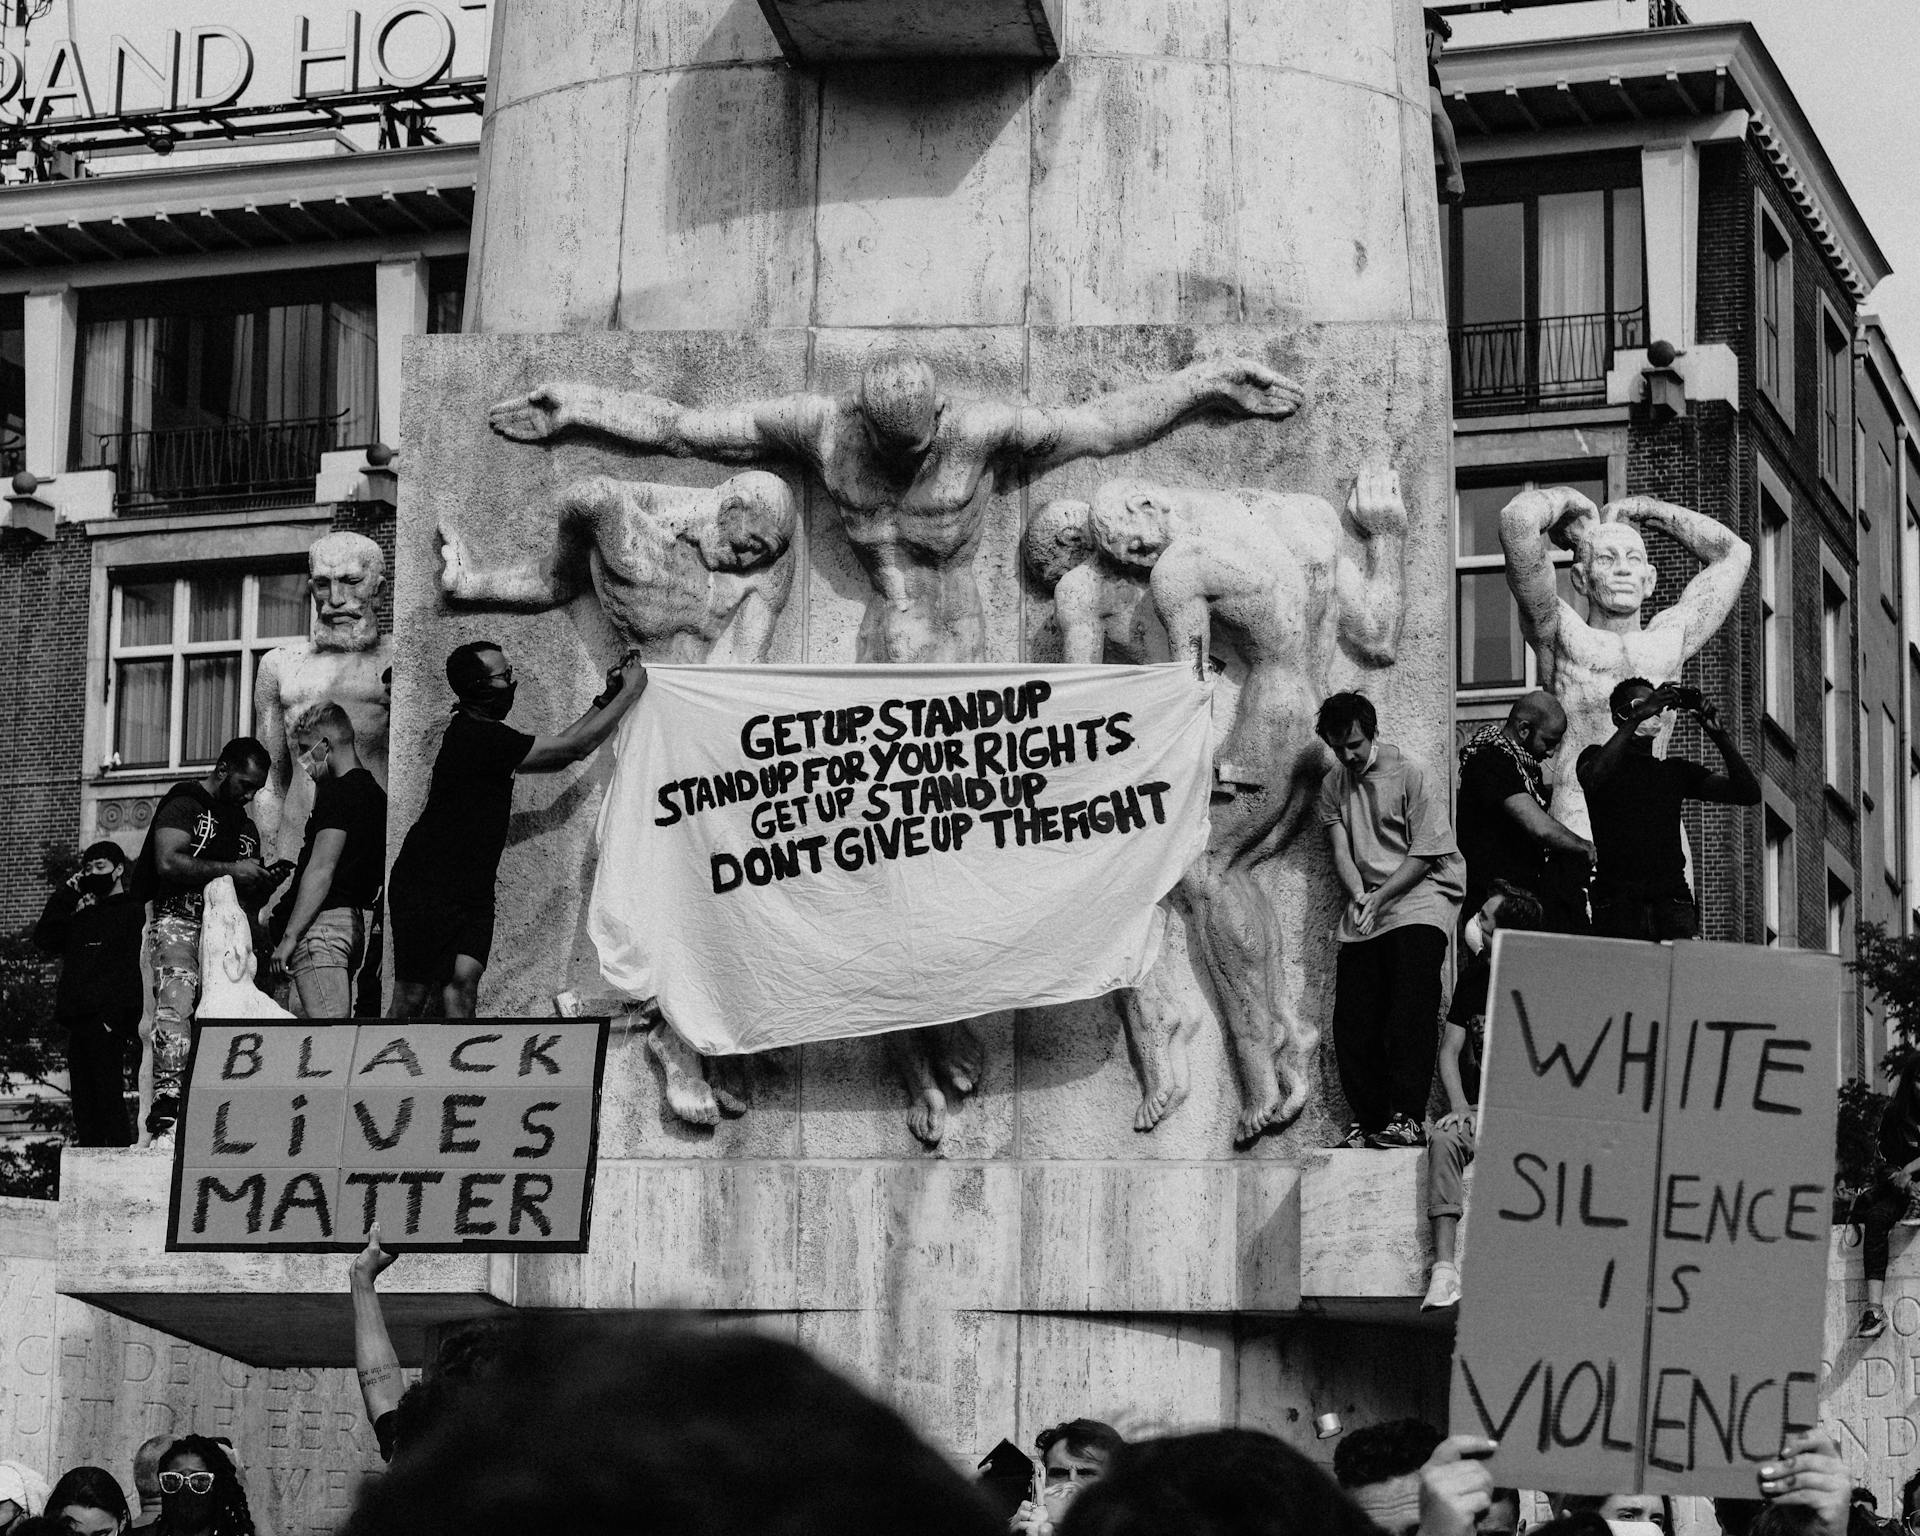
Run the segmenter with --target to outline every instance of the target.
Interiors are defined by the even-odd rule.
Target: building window
[[[1823,576],[1823,614],[1821,644],[1823,712],[1823,756],[1826,783],[1844,796],[1852,793],[1851,744],[1852,727],[1850,602],[1844,590],[1829,576]]]
[[[460,332],[463,326],[465,293],[468,276],[468,258],[464,256],[434,258],[428,264],[428,304],[427,333],[432,334],[451,334]]]
[[[1898,725],[1892,710],[1882,705],[1879,763],[1880,812],[1881,818],[1884,867],[1888,877],[1897,883],[1900,876],[1900,856],[1901,852],[1898,767],[1900,752]]]
[[[26,468],[25,435],[24,301],[21,295],[0,295],[0,478],[9,478]]]
[[[1822,476],[1837,490],[1850,497],[1846,484],[1845,437],[1851,433],[1849,402],[1850,391],[1851,351],[1849,336],[1832,312],[1823,305],[1819,381],[1819,465]]]
[[[1838,875],[1829,872],[1828,879],[1826,949],[1837,954],[1848,954],[1852,928],[1852,891]]]
[[[1570,485],[1598,505],[1606,499],[1605,466],[1588,463],[1565,466],[1513,466],[1494,471],[1462,471],[1456,494],[1456,597],[1458,686],[1464,690],[1522,690],[1535,686],[1538,669],[1521,633],[1518,611],[1506,583],[1504,554],[1499,539],[1500,511],[1521,491],[1543,485]],[[1555,551],[1556,579],[1562,601],[1575,601],[1569,577],[1571,553]]]
[[[1795,894],[1793,834],[1787,823],[1769,808],[1765,812],[1765,842],[1763,880],[1764,921],[1765,925],[1764,943],[1770,948],[1791,947],[1795,944]]]
[[[113,468],[120,509],[162,509],[184,505],[272,506],[311,501],[322,452],[368,445],[377,434],[376,314],[370,269],[349,267],[260,278],[91,290],[82,295],[73,455],[78,468]]]
[[[1783,418],[1792,423],[1792,334],[1793,302],[1791,245],[1784,228],[1763,203],[1758,203],[1759,249],[1757,284],[1758,339],[1756,372],[1759,389],[1770,397]]]
[[[267,650],[304,639],[310,622],[306,573],[297,569],[131,577],[114,583],[110,619],[112,741],[108,761],[114,768],[175,770],[212,764],[226,741],[253,731],[253,681],[259,657]]]
[[[1893,461],[1885,444],[1876,444],[1864,455],[1865,473],[1863,520],[1872,536],[1881,592],[1890,605],[1897,605],[1901,596],[1900,533],[1900,509]]]
[[[1763,488],[1761,524],[1760,579],[1765,712],[1784,730],[1792,730],[1792,683],[1794,659],[1792,637],[1792,527],[1784,509]]]
[[[1524,193],[1497,174],[1481,178],[1488,200],[1444,210],[1442,236],[1449,301],[1455,406],[1459,412],[1499,411],[1604,401],[1605,379],[1616,349],[1646,346],[1642,198],[1638,185]]]

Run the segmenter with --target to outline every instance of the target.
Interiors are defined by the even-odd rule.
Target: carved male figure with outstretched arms
[[[1559,699],[1568,714],[1568,732],[1551,766],[1553,816],[1581,837],[1591,837],[1587,808],[1575,767],[1583,750],[1606,740],[1613,732],[1608,696],[1619,683],[1635,675],[1661,682],[1678,679],[1683,663],[1698,653],[1729,616],[1750,567],[1750,548],[1736,533],[1709,516],[1647,496],[1631,496],[1599,508],[1575,490],[1559,487],[1524,491],[1501,513],[1501,540],[1507,563],[1507,579],[1518,606],[1523,633],[1535,651],[1542,685]],[[1703,564],[1676,601],[1643,625],[1640,613],[1658,578],[1640,531],[1648,526],[1665,532]],[[1556,592],[1552,555],[1555,547],[1574,551],[1573,590],[1587,601],[1588,615],[1580,617]]]
[[[1242,1089],[1241,1140],[1289,1123],[1302,1112],[1311,1089],[1318,1032],[1291,1010],[1284,985],[1283,942],[1259,871],[1282,851],[1313,803],[1323,758],[1312,734],[1314,713],[1340,648],[1363,667],[1384,667],[1396,658],[1403,608],[1403,552],[1408,519],[1395,472],[1372,469],[1358,475],[1348,506],[1351,535],[1333,505],[1313,495],[1172,488],[1131,480],[1107,481],[1095,494],[1090,525],[1099,550],[1112,561],[1147,570],[1151,597],[1175,657],[1206,651],[1215,622],[1234,634],[1248,668],[1233,721],[1216,759],[1234,765],[1238,792],[1213,807],[1210,847],[1187,872],[1176,894],[1193,918],[1193,934],[1227,1033]]]

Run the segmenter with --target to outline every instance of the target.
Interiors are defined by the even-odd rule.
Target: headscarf
[[[20,1509],[23,1517],[30,1518],[43,1514],[50,1491],[49,1483],[35,1471],[21,1463],[13,1461],[0,1461],[0,1501],[10,1501]]]

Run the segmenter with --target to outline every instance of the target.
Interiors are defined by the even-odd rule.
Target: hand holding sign
[[[1420,1472],[1420,1536],[1473,1536],[1479,1515],[1490,1508],[1494,1481],[1486,1459],[1498,1448],[1493,1441],[1477,1435],[1466,1434],[1450,1436],[1436,1448]]]

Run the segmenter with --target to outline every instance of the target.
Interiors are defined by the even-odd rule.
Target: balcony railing
[[[322,454],[342,446],[346,412],[327,417],[97,434],[94,462],[80,467],[116,470],[115,510],[134,513],[219,506],[226,509],[283,506],[311,500]]]
[[[1462,414],[1535,409],[1598,403],[1605,400],[1605,379],[1616,350],[1646,345],[1645,310],[1483,323],[1450,328],[1455,409]]]

